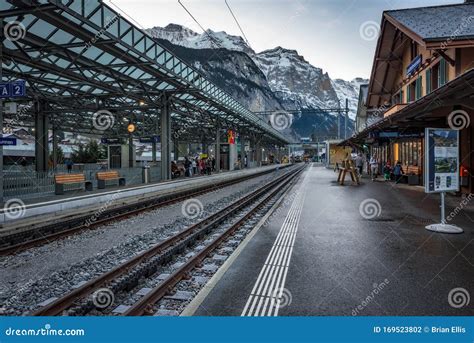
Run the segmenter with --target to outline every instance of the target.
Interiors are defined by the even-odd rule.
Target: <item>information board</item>
[[[431,128],[425,128],[425,193],[431,193],[453,191],[459,191],[459,130]]]

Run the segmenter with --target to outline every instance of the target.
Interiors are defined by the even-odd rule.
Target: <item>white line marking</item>
[[[304,202],[305,195],[306,175],[305,175],[296,195],[279,231],[272,247],[258,276],[254,286],[243,310],[241,316],[277,316],[279,308],[282,302],[282,297],[288,271]]]

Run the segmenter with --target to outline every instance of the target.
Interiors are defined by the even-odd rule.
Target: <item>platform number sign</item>
[[[7,83],[0,83],[0,97],[3,98],[8,98],[10,93],[9,88],[9,84]]]
[[[0,98],[7,98],[24,97],[26,94],[26,90],[25,81],[21,80],[18,80],[20,81],[16,81],[7,83],[0,83]]]

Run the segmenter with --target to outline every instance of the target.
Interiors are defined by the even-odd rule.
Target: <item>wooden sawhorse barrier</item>
[[[352,183],[358,185],[360,184],[359,176],[354,165],[354,162],[351,160],[342,160],[342,165],[339,169],[338,179],[337,181],[340,185],[344,185],[345,177],[346,179],[346,175],[349,171],[352,181]]]

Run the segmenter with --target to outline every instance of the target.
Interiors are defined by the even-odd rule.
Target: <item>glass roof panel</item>
[[[114,59],[114,56],[111,55],[107,53],[104,53],[96,60],[97,62],[103,65],[108,66],[110,62]]]
[[[100,5],[98,1],[99,0],[79,0],[81,1],[79,2],[83,2],[84,6],[84,15],[85,17],[89,17],[94,10]],[[74,1],[80,1],[78,0],[77,0]]]
[[[90,48],[86,50],[83,54],[84,56],[90,59],[95,60],[99,57],[102,52],[103,51],[94,46],[91,46]]]
[[[51,38],[50,36],[50,41],[52,41],[54,43],[59,45],[68,43],[74,39],[75,37],[64,31],[60,30],[58,30]]]
[[[0,10],[3,10],[1,11],[9,9],[13,6],[12,5],[6,2],[0,2]]]
[[[102,11],[98,10],[100,11],[97,11],[88,19],[97,25],[102,28],[103,27],[102,22]]]
[[[54,26],[40,19],[32,25],[33,26],[29,29],[31,32],[35,32],[35,34],[43,38],[47,38],[52,32],[53,31],[58,29]]]
[[[81,24],[81,21],[73,16],[69,14],[64,12],[62,15],[68,20],[74,22],[72,23]],[[77,3],[80,1],[76,1],[73,3]]]

